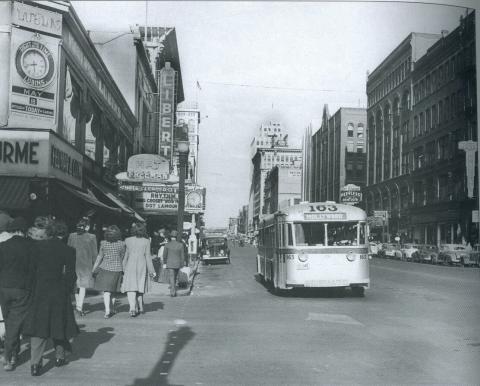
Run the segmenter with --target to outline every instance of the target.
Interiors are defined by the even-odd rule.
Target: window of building
[[[426,119],[425,117],[426,124],[425,122],[426,130],[428,133],[431,129],[431,112],[430,108],[428,108],[425,113]]]
[[[444,116],[443,101],[439,101],[438,106],[438,123],[440,124],[444,122]]]
[[[444,107],[444,121],[448,121],[450,118],[450,98],[448,97],[445,98]]]
[[[425,133],[425,115],[422,111],[419,116],[419,134],[421,135]]]
[[[441,137],[438,141],[438,158],[439,160],[443,160],[448,159],[448,135]]]
[[[419,120],[418,116],[415,116],[414,119],[414,137],[418,136],[419,134]]]
[[[363,124],[359,124],[357,127],[357,138],[364,138],[364,129]]]
[[[65,85],[65,95],[63,107],[63,123],[61,131],[58,134],[75,147],[76,144],[76,130],[79,130],[79,122],[82,97],[82,93],[79,84],[72,73],[69,66],[66,66]]]
[[[94,101],[90,99],[90,104],[92,108],[92,113],[85,125],[85,139],[84,152],[87,156],[93,160],[95,160],[97,138],[100,132],[101,128],[101,113],[98,107]]]
[[[349,137],[353,137],[354,135],[354,125],[352,123],[348,123],[347,128],[347,136]]]
[[[347,144],[347,152],[353,152],[354,150],[354,143],[350,141],[348,141]]]
[[[431,115],[432,125],[432,129],[435,129],[438,122],[438,118],[437,113],[438,115],[437,109],[437,105],[433,105],[431,108]]]
[[[425,157],[424,153],[423,146],[419,146],[421,147],[417,147],[414,151],[414,165],[415,169],[419,169],[423,167],[424,167]]]
[[[453,119],[455,117],[456,113],[456,95],[457,94],[453,93],[450,98],[450,110],[451,118]]]
[[[357,163],[356,166],[356,177],[358,178],[362,178],[364,174],[364,165],[361,163]]]
[[[429,95],[431,92],[431,79],[430,75],[427,75],[426,78],[425,83],[426,81],[426,95]]]
[[[362,143],[357,143],[356,150],[357,153],[363,153],[364,151],[364,144]]]

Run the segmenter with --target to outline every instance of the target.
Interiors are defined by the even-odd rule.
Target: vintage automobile
[[[230,251],[228,247],[227,238],[222,235],[212,234],[206,234],[201,240],[201,257],[204,264],[208,264],[212,262],[224,262],[230,265]]]
[[[411,261],[413,253],[417,252],[418,250],[418,245],[412,244],[403,244],[401,248],[400,249],[402,256],[402,260]]]
[[[438,262],[440,263],[452,265],[455,264],[466,266],[473,265],[473,264],[470,258],[470,252],[465,245],[459,244],[443,244],[439,246]]]
[[[378,242],[374,241],[370,241],[369,244],[369,255],[372,256],[379,256],[382,249],[382,244]]]
[[[417,262],[424,263],[437,264],[438,260],[438,255],[439,251],[437,246],[435,245],[420,245],[417,251],[412,254],[412,261]]]
[[[402,259],[402,252],[401,252],[399,244],[393,243],[385,243],[387,244],[383,244],[383,249],[384,255],[386,258],[393,259]]]
[[[472,250],[470,253],[470,260],[472,264],[478,267],[480,266],[480,244],[475,244],[477,245],[474,245]]]

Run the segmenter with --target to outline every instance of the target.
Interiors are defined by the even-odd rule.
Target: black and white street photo
[[[264,385],[480,385],[480,202],[477,55],[480,35],[477,31],[479,5],[475,0],[409,1],[324,1],[0,0],[0,385],[89,386]]]

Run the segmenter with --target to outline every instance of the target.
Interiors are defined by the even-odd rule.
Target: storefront
[[[80,217],[89,216],[100,234],[103,226],[114,223],[124,227],[133,221],[143,219],[115,193],[116,181],[114,177],[118,170],[124,169],[127,158],[133,153],[133,135],[138,123],[93,45],[71,5],[66,3],[41,3],[29,4],[12,1],[0,3],[1,27],[12,32],[0,34],[0,51],[9,55],[0,55],[0,65],[4,70],[0,76],[0,209],[31,218],[38,214],[50,214],[65,220],[71,227]]]

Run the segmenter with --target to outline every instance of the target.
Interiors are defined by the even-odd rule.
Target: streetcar
[[[300,287],[321,288],[330,287],[345,288],[350,287],[355,296],[364,296],[364,290],[370,286],[367,227],[367,215],[363,210],[354,206],[329,201],[314,203],[305,202],[287,207],[275,213],[264,216],[259,223],[257,263],[257,273],[262,279],[271,283],[275,292]]]

